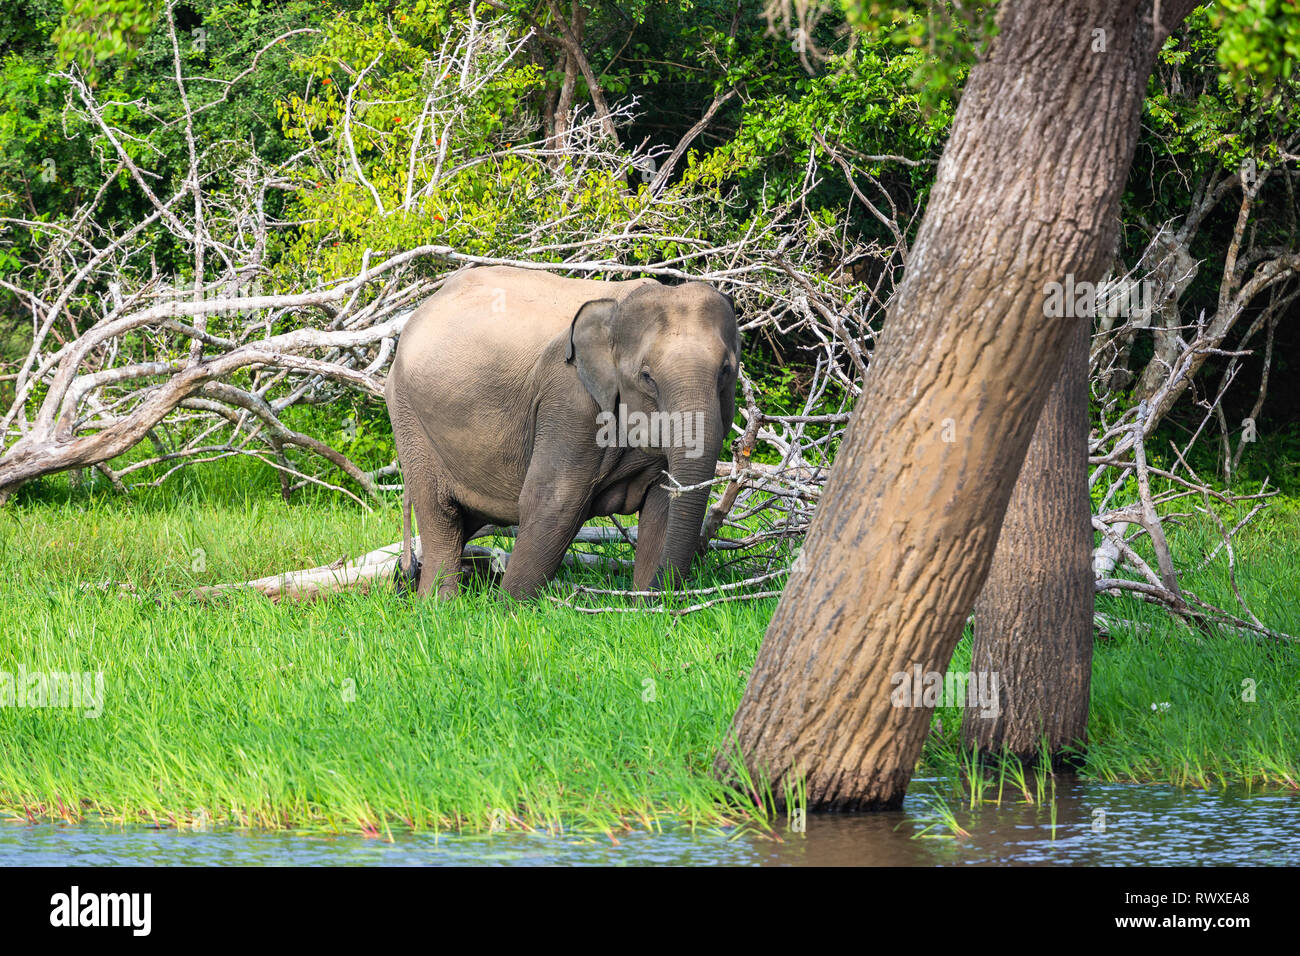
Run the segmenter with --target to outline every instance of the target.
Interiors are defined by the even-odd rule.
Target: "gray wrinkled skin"
[[[707,503],[707,488],[671,496],[660,487],[667,469],[683,487],[709,480],[733,418],[740,335],[730,300],[702,281],[667,287],[651,278],[611,283],[562,277],[508,266],[462,270],[418,309],[402,333],[385,393],[406,487],[404,567],[411,570],[410,517],[413,509],[422,543],[418,593],[453,597],[458,592],[462,549],[468,537],[486,524],[519,525],[518,537],[501,586],[515,599],[528,599],[555,575],[566,549],[582,524],[593,517],[640,513],[633,582],[639,590],[683,579],[694,556]],[[689,445],[670,434],[637,448],[597,441],[604,421],[637,413],[676,412],[701,425]]]

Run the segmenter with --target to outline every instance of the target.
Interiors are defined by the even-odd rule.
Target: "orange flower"
[[[439,214],[434,214],[433,218],[440,222],[446,222],[443,216]]]
[[[330,77],[325,77],[322,81],[324,85],[329,85],[333,82],[332,81]]]

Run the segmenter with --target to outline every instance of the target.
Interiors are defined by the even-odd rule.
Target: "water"
[[[200,832],[138,827],[0,823],[0,866],[31,865],[701,865],[1300,865],[1300,795],[1293,792],[1199,791],[1168,787],[1077,782],[1066,779],[1057,783],[1055,828],[1048,807],[1008,803],[957,812],[957,820],[971,835],[965,839],[915,837],[936,820],[927,792],[935,781],[918,780],[900,812],[857,815],[810,815],[804,835],[780,829],[780,840],[747,833],[672,830],[620,834],[616,845],[607,836],[586,834],[394,835],[393,842],[353,835],[318,835],[215,829]]]

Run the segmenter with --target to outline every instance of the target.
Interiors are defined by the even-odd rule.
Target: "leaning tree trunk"
[[[809,809],[891,808],[900,805],[931,720],[928,707],[893,707],[894,680],[919,663],[924,671],[944,671],[988,571],[1007,503],[1044,402],[1057,373],[1072,323],[1044,317],[1046,283],[1100,279],[1114,252],[1121,192],[1132,159],[1147,79],[1165,28],[1154,28],[1150,3],[1089,1],[1063,5],[1031,0],[1005,0],[987,57],[971,70],[919,234],[809,534],[772,621],[733,723],[734,740],[751,774],[766,775],[779,795],[789,774],[804,776]],[[1171,25],[1190,3],[1161,3],[1160,18]],[[729,775],[732,752],[718,754],[718,771]]]
[[[1085,737],[1089,703],[1093,633],[1094,593],[1092,567],[1093,536],[1088,481],[1089,319],[1077,319],[1056,381],[1039,420],[1009,502],[989,574],[975,606],[975,631],[971,669],[977,674],[997,674],[1000,706],[987,712],[972,706],[964,710],[963,735],[965,745],[992,752],[1008,751],[1024,761],[1036,761],[1045,735],[1048,760],[1056,767],[1072,762],[1071,746]]]

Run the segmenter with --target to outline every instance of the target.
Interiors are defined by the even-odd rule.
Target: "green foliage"
[[[57,44],[79,48],[59,22],[57,8],[44,0],[7,0],[25,27],[15,31],[0,66],[0,214],[58,223],[96,192],[117,157],[98,128],[75,110],[64,109],[71,90],[60,73],[67,69],[95,70],[97,98],[106,104],[105,117],[124,131],[123,147],[149,173],[154,189],[161,194],[184,179],[187,162],[183,124],[158,120],[177,117],[182,109],[175,86],[172,42],[167,30],[129,31],[130,56],[89,61],[76,67],[66,62]],[[299,0],[276,6],[257,0],[196,0],[187,7],[189,19],[177,27],[177,39],[185,73],[212,79],[190,84],[189,97],[195,112],[195,138],[213,170],[212,187],[225,185],[247,143],[271,161],[286,155],[293,146],[284,139],[274,115],[274,103],[297,79],[287,68],[292,44],[304,42],[301,34],[263,52],[257,72],[226,88],[247,69],[251,59],[277,35],[331,15],[331,5]],[[136,222],[152,209],[124,175],[101,196],[95,219],[110,230]],[[183,277],[192,259],[167,229],[158,226],[150,234],[160,271]],[[0,245],[0,275],[12,274],[38,235],[14,230],[12,246]],[[270,194],[270,214],[282,211],[280,192]],[[220,109],[206,107],[223,96]]]
[[[884,39],[886,43],[913,49],[919,54],[912,62],[911,85],[918,91],[919,101],[929,110],[945,111],[958,94],[968,71],[997,34],[997,0],[964,4],[930,0],[842,0],[849,23],[863,33]]]
[[[75,62],[93,83],[98,79],[100,66],[104,61],[120,58],[126,66],[138,55],[142,43],[157,18],[159,7],[157,0],[65,0],[66,12],[52,39],[57,49],[59,65],[64,65]]]
[[[349,395],[343,400],[325,405],[301,405],[286,409],[282,420],[295,430],[318,437],[365,470],[373,470],[389,464],[396,459],[396,449],[386,408],[382,403],[363,401],[359,396]]]
[[[821,152],[813,135],[818,132],[832,144],[845,144],[857,153],[938,159],[950,123],[952,106],[946,99],[927,112],[921,95],[910,84],[923,54],[912,49],[898,51],[883,43],[858,43],[853,49],[829,59],[826,72],[815,77],[799,76],[786,88],[779,88],[749,101],[734,139],[700,161],[699,179],[719,184],[731,177],[764,184],[765,198],[776,202],[793,194],[800,184],[811,151]],[[908,187],[924,191],[930,175],[925,167],[914,167]],[[881,161],[864,162],[863,170],[872,175],[884,175],[887,164]],[[843,190],[836,199],[842,203],[848,196]],[[830,162],[822,152],[821,162]]]
[[[1229,20],[1207,6],[1192,12],[1179,32],[1167,40],[1159,54],[1159,66],[1146,101],[1146,110],[1155,135],[1144,138],[1144,144],[1155,153],[1157,162],[1181,161],[1194,169],[1207,163],[1235,172],[1247,158],[1267,165],[1278,161],[1280,144],[1300,127],[1297,97],[1300,92],[1300,77],[1291,77],[1289,69],[1276,71],[1265,84],[1257,73],[1254,82],[1235,68],[1220,69],[1224,49],[1247,41],[1230,31],[1243,29],[1240,20]],[[1260,38],[1249,47],[1262,55],[1267,42],[1256,32],[1251,36]],[[1271,21],[1261,21],[1256,28],[1267,36]]]
[[[535,64],[508,65],[480,87],[461,108],[451,131],[420,129],[422,103],[432,81],[425,64],[452,30],[463,25],[467,15],[457,3],[422,0],[390,10],[370,5],[331,24],[324,44],[294,63],[294,70],[310,79],[306,95],[292,94],[276,104],[288,140],[298,145],[314,144],[320,161],[307,171],[309,181],[295,199],[294,212],[315,222],[300,231],[286,251],[284,267],[329,276],[354,273],[367,250],[398,250],[422,244],[445,244],[470,254],[510,254],[511,237],[524,234],[530,225],[563,219],[566,230],[578,232],[611,219],[627,221],[644,207],[643,197],[627,195],[625,179],[591,170],[578,191],[563,197],[546,188],[545,170],[536,163],[504,153],[519,131],[518,116],[541,89],[545,77]],[[342,121],[350,80],[365,71],[365,99],[383,104],[356,109],[355,120],[346,131]],[[404,203],[408,181],[429,182],[437,168],[453,171],[410,204]],[[408,165],[413,136],[433,137],[437,150],[423,156],[413,171]],[[369,186],[361,182],[352,163],[352,150]],[[503,39],[501,57],[507,44],[523,34]]]
[[[60,0],[0,0],[0,215],[16,215],[31,220],[54,221],[81,183],[80,150],[64,136],[61,115],[67,87],[51,74],[52,54],[46,44],[62,13]],[[19,267],[31,237],[17,232],[0,243],[0,276],[10,275]]]
[[[1295,61],[1300,58],[1300,0],[1216,0],[1209,17],[1222,36],[1217,56],[1231,85],[1244,97],[1252,92],[1267,97],[1277,83],[1292,78]]]
[[[545,165],[505,152],[537,134],[558,51],[536,42],[464,104],[439,160],[450,173],[404,208],[408,152],[429,84],[425,63],[469,16],[457,0],[332,1],[197,0],[177,9],[180,52],[186,74],[233,81],[272,38],[288,29],[313,29],[263,52],[258,70],[226,90],[221,83],[192,84],[190,96],[198,108],[224,95],[220,108],[198,113],[195,132],[214,188],[226,188],[242,157],[254,151],[274,161],[303,150],[310,159],[293,188],[268,193],[269,214],[308,223],[273,236],[264,260],[278,289],[355,273],[365,256],[436,243],[477,254],[562,258],[561,246],[647,219],[646,189],[609,169],[588,169],[578,189],[560,190]],[[651,230],[665,236],[616,253],[630,263],[681,256],[688,264],[696,243],[723,242],[762,227],[802,186],[810,157],[822,168],[803,241],[833,271],[843,235],[865,248],[893,242],[816,140],[820,135],[854,163],[856,184],[877,204],[890,194],[915,229],[967,70],[995,31],[996,4],[851,0],[827,6],[812,38],[829,56],[811,76],[788,36],[772,34],[760,8],[713,0],[627,5],[586,0],[584,47],[608,97],[638,96],[641,115],[623,140],[673,144],[720,91],[739,91],[690,150],[667,189],[679,212],[661,203]],[[109,116],[161,195],[183,184],[187,154],[179,116],[170,33],[157,25],[155,0],[0,0],[0,215],[51,223],[48,231],[1,226],[0,276],[21,286],[32,282],[21,266],[96,189],[116,158],[98,129],[65,105],[70,91],[60,69],[91,73]],[[1296,127],[1295,0],[1227,0],[1198,10],[1165,46],[1149,93],[1138,169],[1125,197],[1126,234],[1142,241],[1141,221],[1177,219],[1189,205],[1188,183],[1200,169],[1275,164]],[[754,347],[746,367],[767,399],[791,411],[800,404],[810,354],[794,336],[780,348]],[[335,438],[375,464],[389,446],[384,420],[326,407],[304,411],[303,430]],[[96,216],[110,230],[137,221],[151,209],[124,176],[102,194]],[[144,239],[161,272],[190,282],[193,255],[161,224]],[[532,26],[554,33],[561,29],[544,4],[512,0],[505,43],[519,41]],[[1265,195],[1256,208],[1260,232],[1287,243],[1284,196]],[[340,120],[348,89],[363,73],[364,100],[346,139]],[[1258,457],[1283,475],[1290,447],[1281,437],[1250,451]],[[1,362],[23,353],[23,332],[0,321]],[[1222,229],[1194,251],[1207,262],[1222,254]],[[501,15],[499,5],[477,7],[480,20]],[[541,254],[518,237],[546,236]],[[356,440],[338,431],[351,416],[358,428]],[[919,165],[870,159],[902,155]],[[98,288],[72,306],[92,306]],[[432,170],[421,164],[413,178],[423,182]]]

